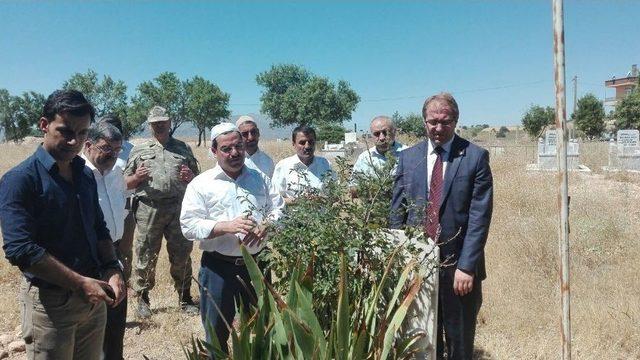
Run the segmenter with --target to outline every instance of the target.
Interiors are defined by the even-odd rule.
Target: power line
[[[459,94],[480,92],[497,90],[520,87],[525,87],[539,84],[544,83],[549,81],[546,80],[539,80],[539,81],[524,83],[504,85],[492,87],[481,88],[465,90],[455,91],[451,91],[452,94]],[[424,98],[424,95],[417,96],[405,96],[397,97],[377,98],[361,99],[361,102],[378,102],[393,101],[413,99],[420,99]],[[261,104],[243,103],[238,104],[229,104],[232,106],[258,106]]]

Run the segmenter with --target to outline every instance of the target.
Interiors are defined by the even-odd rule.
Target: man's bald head
[[[395,134],[396,130],[393,122],[390,117],[386,116],[377,116],[372,119],[370,126],[370,129],[372,136],[374,139],[376,148],[379,153],[384,154],[389,150],[394,143],[395,139]]]

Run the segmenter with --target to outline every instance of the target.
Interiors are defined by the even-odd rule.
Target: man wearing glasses
[[[128,188],[135,189],[136,200],[133,209],[135,216],[138,232],[135,244],[136,260],[133,266],[131,285],[137,296],[136,315],[141,318],[151,317],[149,291],[155,286],[155,269],[163,235],[166,238],[170,264],[170,273],[179,296],[179,304],[182,310],[188,313],[197,313],[197,308],[192,299],[190,291],[192,271],[190,255],[193,247],[191,242],[186,240],[182,234],[179,222],[180,206],[187,185],[199,172],[197,162],[189,146],[171,136],[171,121],[165,109],[155,105],[150,111],[147,119],[153,139],[143,144],[134,147],[131,153],[124,173]]]
[[[272,187],[270,180],[264,173],[245,164],[245,141],[236,127],[230,123],[224,123],[214,126],[211,132],[212,152],[217,160],[216,166],[198,176],[188,185],[182,204],[180,220],[182,230],[186,238],[199,242],[203,251],[199,276],[199,282],[202,286],[200,296],[200,311],[208,342],[216,335],[220,344],[226,352],[229,332],[226,324],[232,324],[237,306],[241,299],[246,312],[249,307],[255,297],[248,272],[243,260],[240,245],[243,244],[251,254],[257,255],[265,246],[265,236],[268,230],[267,224],[277,220],[280,216],[284,201]],[[215,329],[215,334],[210,333],[209,324]]]
[[[354,174],[361,174],[367,176],[373,176],[381,169],[385,166],[390,157],[397,158],[399,152],[403,150],[405,146],[395,140],[396,130],[395,126],[390,118],[386,116],[377,116],[371,120],[370,128],[371,134],[374,141],[374,146],[359,155],[354,165],[353,170]],[[357,181],[353,176],[350,185],[350,192],[353,197],[357,197]]]
[[[260,137],[260,132],[255,121],[251,116],[243,115],[238,118],[236,125],[244,141],[246,157],[245,162],[247,166],[256,168],[262,172],[270,178],[272,177],[274,169],[274,163],[270,156],[259,149],[258,145]]]
[[[122,265],[123,257],[118,250],[117,244],[122,238],[124,231],[126,192],[124,177],[120,168],[113,168],[122,149],[122,136],[120,131],[114,126],[106,122],[98,122],[89,128],[87,140],[84,145],[83,157],[86,165],[93,173],[95,178],[98,196],[98,202],[103,213],[105,222],[111,236],[114,241],[114,246],[119,259]],[[107,360],[118,360],[123,359],[123,344],[126,321],[127,300],[126,296],[121,303],[114,307],[107,307],[107,320],[105,328],[105,336],[103,346],[103,358]]]
[[[492,176],[487,151],[454,134],[459,114],[458,105],[453,97],[446,92],[426,98],[422,111],[428,139],[400,153],[393,193],[390,220],[390,228],[400,228],[406,225],[423,227],[425,234],[439,245],[441,262],[451,265],[441,267],[439,274],[439,288],[437,342],[437,355],[440,360],[446,351],[448,359],[472,359],[477,316],[482,302],[481,281],[486,278],[484,251],[492,215],[493,193]]]

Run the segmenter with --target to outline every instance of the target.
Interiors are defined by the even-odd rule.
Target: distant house
[[[633,89],[637,86],[639,74],[637,65],[635,63],[631,68],[626,77],[622,78],[616,78],[615,76],[610,80],[605,81],[605,87],[615,88],[615,97],[606,97],[603,105],[610,106],[614,106],[623,98],[633,91]]]

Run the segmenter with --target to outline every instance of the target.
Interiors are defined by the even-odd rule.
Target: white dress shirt
[[[427,163],[428,167],[427,190],[427,194],[430,190],[431,176],[434,165],[437,159],[437,154],[435,151],[435,146],[431,140],[428,140],[428,150]],[[449,141],[441,146],[444,151],[441,153],[443,166],[442,174],[444,180],[449,161],[449,155],[451,150],[451,146],[453,141],[453,137]]]
[[[106,171],[105,174],[101,174],[100,172],[83,153],[82,157],[85,159],[85,164],[93,172],[97,185],[97,189],[99,204],[104,215],[104,219],[113,241],[121,240],[124,230],[124,221],[128,212],[125,209],[125,205],[127,193],[124,177],[122,171],[115,167],[111,170]]]
[[[274,170],[274,163],[270,156],[264,152],[259,149],[251,156],[247,154],[245,160],[245,164],[250,167],[256,168],[262,172],[270,178],[272,178]]]
[[[375,146],[374,146],[359,155],[353,167],[353,173],[357,172],[368,175],[374,175],[374,169],[380,169],[384,167],[388,159],[386,155],[379,152]],[[397,159],[399,152],[405,149],[406,147],[397,141],[395,141],[388,151]],[[392,171],[392,175],[395,171],[395,167]],[[355,185],[352,180],[352,185]]]
[[[284,205],[284,201],[272,186],[268,177],[260,171],[244,166],[238,178],[234,180],[225,173],[220,166],[218,165],[197,176],[188,184],[182,203],[180,218],[181,229],[186,238],[193,241],[200,241],[200,247],[203,251],[216,252],[229,256],[242,256],[240,246],[244,234],[226,234],[212,238],[208,238],[216,224],[221,221],[230,221],[244,214],[250,214],[258,224],[267,221],[276,221],[280,217]],[[248,251],[253,254],[259,252],[265,245],[264,240],[260,245],[247,247]]]
[[[272,180],[274,186],[279,193],[284,197],[295,197],[301,192],[308,188],[322,189],[323,185],[323,178],[329,176],[335,179],[336,176],[331,167],[327,159],[318,156],[314,156],[312,163],[308,166],[301,162],[297,154],[279,161],[275,168]]]

